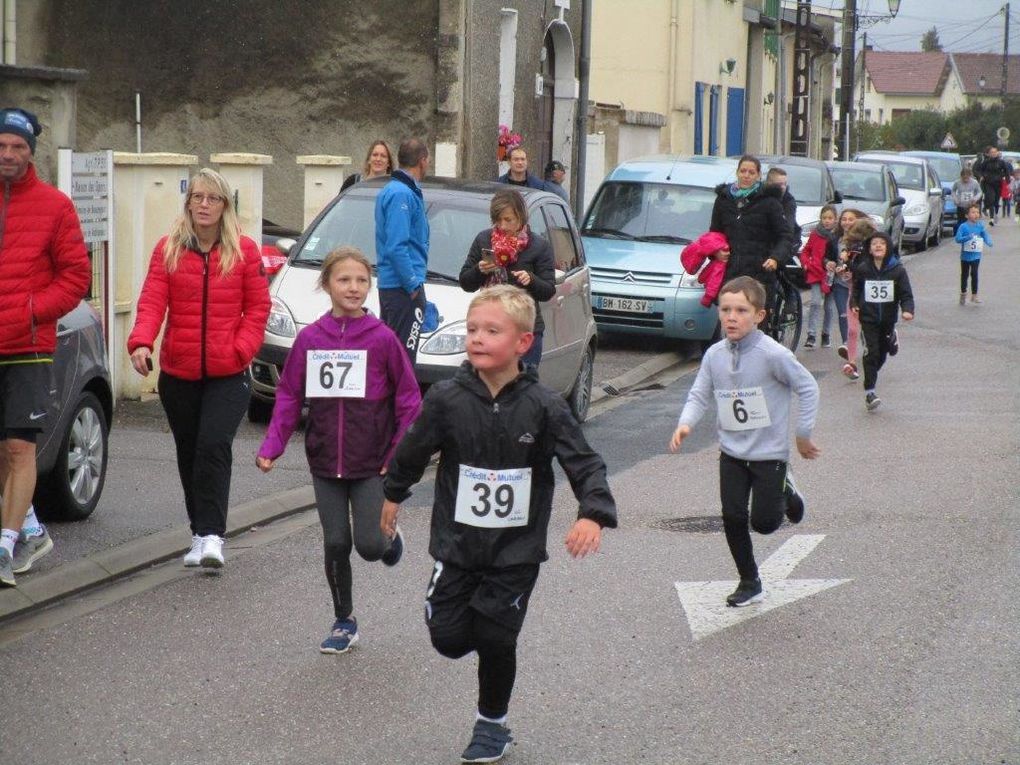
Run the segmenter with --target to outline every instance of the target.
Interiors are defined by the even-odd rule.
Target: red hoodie
[[[721,250],[729,250],[729,244],[725,235],[717,232],[707,232],[685,247],[681,254],[681,264],[689,274],[697,273],[706,259],[710,262],[704,267],[698,275],[698,281],[705,286],[705,292],[700,301],[703,306],[709,307],[717,297],[725,278],[726,262],[714,257]]]
[[[258,248],[252,239],[242,236],[240,240],[242,258],[226,276],[220,275],[219,246],[215,246],[206,258],[196,250],[188,249],[183,252],[174,271],[168,274],[164,264],[165,236],[156,244],[138,302],[136,322],[127,342],[129,354],[140,347],[152,348],[166,316],[167,325],[160,352],[160,366],[163,371],[185,380],[230,376],[246,369],[261,346],[270,308],[268,285]]]
[[[829,294],[831,286],[826,279],[825,257],[832,241],[830,237],[820,233],[817,228],[810,234],[807,242],[800,253],[800,258],[805,274],[805,280],[807,284],[820,283],[824,294]]]

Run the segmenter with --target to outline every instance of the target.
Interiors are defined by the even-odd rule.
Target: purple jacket
[[[275,459],[281,455],[299,420],[305,396],[306,362],[308,350],[367,350],[368,365],[365,398],[310,398],[305,440],[305,446],[310,472],[321,477],[359,479],[379,474],[406,430],[418,415],[421,403],[420,390],[407,354],[396,335],[377,318],[369,314],[358,318],[337,318],[329,312],[297,334],[277,387],[273,415],[258,456]]]

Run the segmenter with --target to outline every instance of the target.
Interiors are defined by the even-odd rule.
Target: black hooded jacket
[[[606,480],[606,467],[601,457],[591,449],[561,395],[539,383],[533,367],[529,367],[494,397],[466,360],[453,379],[440,382],[427,391],[420,415],[399,444],[384,479],[384,494],[390,501],[401,502],[410,496],[409,488],[419,481],[433,453],[441,453],[436,475],[429,550],[433,558],[470,571],[544,562],[548,557],[546,545],[555,481],[551,460],[555,457],[567,475],[579,504],[578,517],[591,519],[603,527],[616,527],[616,505]],[[492,471],[531,467],[531,492],[527,525],[506,528],[484,528],[455,521],[455,506],[462,465]],[[488,496],[472,495],[476,507],[487,511]]]
[[[853,284],[848,305],[859,309],[859,316],[861,324],[880,324],[890,326],[896,323],[900,312],[914,313],[914,301],[911,287],[907,272],[896,253],[892,252],[885,256],[880,267],[875,266],[873,257],[861,256],[853,265]],[[892,286],[892,293],[888,293],[888,286]]]
[[[792,253],[792,229],[784,214],[781,198],[782,194],[777,187],[764,187],[741,199],[735,199],[730,192],[730,184],[721,184],[715,188],[717,196],[713,207],[710,230],[724,234],[728,239],[731,253],[725,276],[726,280],[745,275],[750,276],[765,284],[775,283],[776,273],[764,270],[763,265],[768,258],[776,259],[779,268],[783,268],[790,260]]]

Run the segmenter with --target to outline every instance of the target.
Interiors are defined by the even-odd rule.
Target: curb
[[[182,555],[190,545],[191,532],[188,524],[181,524],[86,556],[80,560],[64,563],[45,573],[21,576],[17,587],[0,589],[0,624],[60,600],[127,576]],[[235,537],[256,527],[297,514],[315,507],[314,493],[310,485],[280,492],[229,508],[227,538]],[[680,353],[668,352],[658,355],[617,377],[599,384],[592,392],[592,404],[618,395],[627,389],[683,361]]]

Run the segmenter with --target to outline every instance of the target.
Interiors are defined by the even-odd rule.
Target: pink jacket
[[[724,280],[726,269],[726,262],[716,259],[715,255],[719,250],[729,249],[728,239],[722,233],[714,232],[707,232],[685,247],[681,254],[681,264],[688,274],[697,273],[699,269],[698,281],[705,286],[705,292],[700,301],[703,306],[708,307],[716,300]],[[702,270],[702,265],[706,259],[710,261]]]

